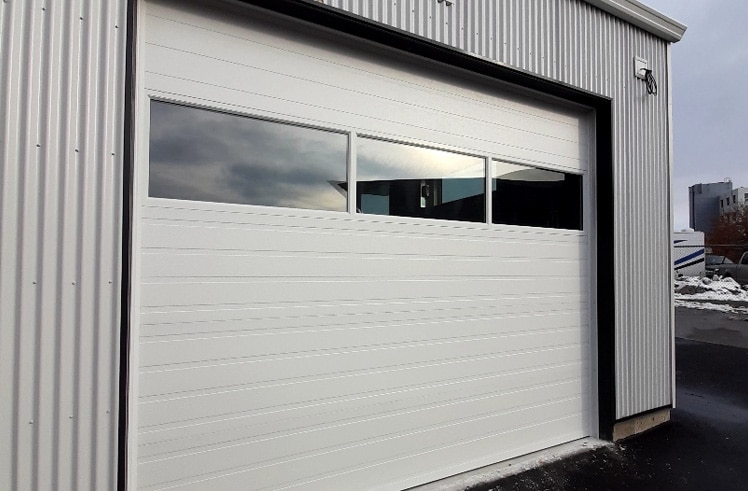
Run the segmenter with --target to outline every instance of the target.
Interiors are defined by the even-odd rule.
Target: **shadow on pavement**
[[[676,339],[677,409],[673,410],[671,421],[665,425],[616,445],[600,448],[506,478],[492,484],[471,488],[471,491],[536,490],[659,490],[748,490],[748,349]]]

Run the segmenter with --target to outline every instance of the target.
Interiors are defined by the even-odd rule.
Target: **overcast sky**
[[[646,4],[688,26],[684,39],[673,46],[673,98],[675,158],[674,164],[673,196],[675,208],[675,228],[679,230],[688,226],[688,186],[701,182],[718,182],[730,177],[735,187],[748,187],[748,159],[744,153],[748,142],[748,11],[748,2],[741,0],[641,0]]]

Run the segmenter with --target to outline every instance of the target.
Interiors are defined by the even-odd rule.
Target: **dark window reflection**
[[[347,135],[312,129],[168,103],[151,101],[149,196],[164,198],[340,211],[346,211],[347,205],[345,189],[339,184],[346,181]]]
[[[485,221],[485,161],[480,158],[439,150],[359,137],[357,148],[357,208],[361,213],[409,217],[430,218],[479,222]]]
[[[581,175],[546,170],[498,161],[493,161],[493,207],[492,214],[494,223],[501,224],[582,230],[582,179]]]

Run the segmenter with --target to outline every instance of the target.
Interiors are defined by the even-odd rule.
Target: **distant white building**
[[[720,214],[733,211],[739,206],[748,204],[748,187],[734,188],[730,193],[725,193],[719,196],[719,200]]]

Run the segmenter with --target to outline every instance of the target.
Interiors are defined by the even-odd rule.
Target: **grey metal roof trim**
[[[630,23],[667,41],[672,42],[676,42],[680,41],[686,30],[686,26],[635,0],[585,0],[586,2]]]

